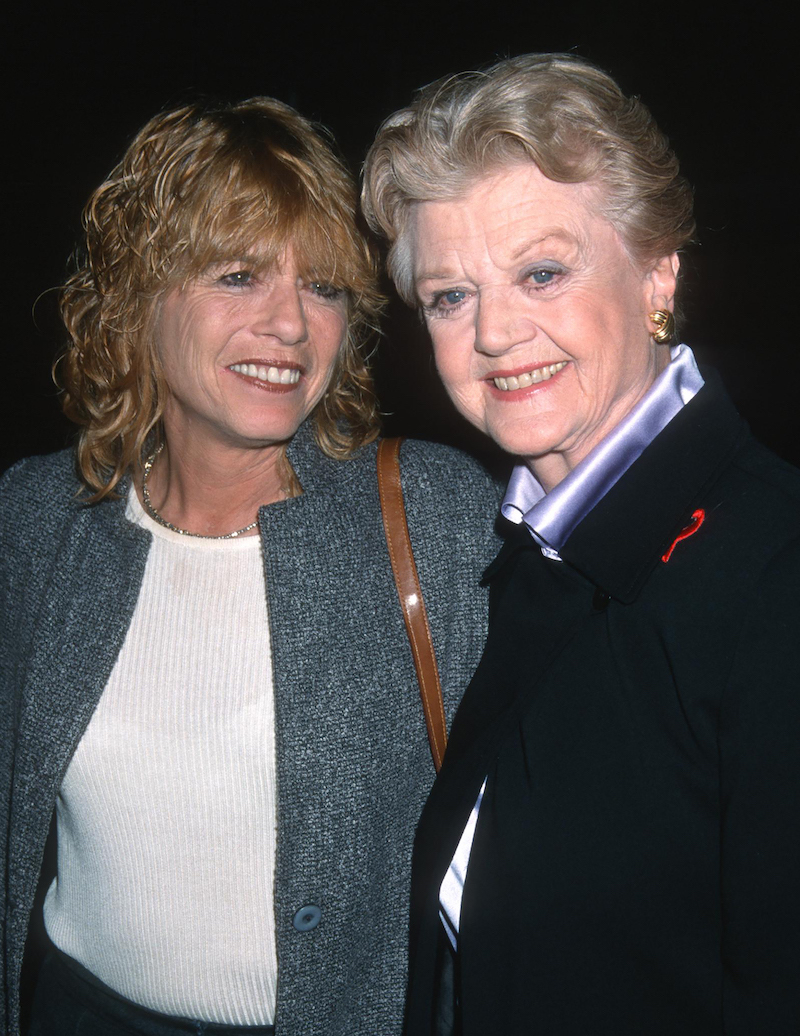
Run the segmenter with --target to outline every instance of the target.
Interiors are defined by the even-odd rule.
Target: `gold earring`
[[[654,341],[659,344],[668,343],[673,337],[675,333],[675,321],[672,312],[663,309],[659,309],[649,314],[649,318],[657,329],[652,334]]]

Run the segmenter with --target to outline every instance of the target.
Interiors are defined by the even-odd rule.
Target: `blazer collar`
[[[560,551],[561,558],[615,600],[625,603],[633,602],[665,552],[691,520],[692,508],[702,503],[702,490],[715,476],[721,465],[737,450],[748,432],[714,371],[703,370],[705,385],[694,398],[680,411],[575,530]],[[483,579],[490,580],[518,550],[536,545],[526,528],[515,527],[495,561],[487,569]]]

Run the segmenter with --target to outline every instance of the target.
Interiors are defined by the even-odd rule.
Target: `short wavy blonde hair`
[[[166,390],[153,333],[159,302],[171,288],[185,284],[212,264],[255,257],[267,270],[291,243],[302,275],[344,289],[348,300],[347,331],[329,388],[312,417],[317,442],[327,455],[340,459],[378,435],[377,404],[365,357],[368,338],[377,328],[382,302],[377,286],[377,263],[373,250],[358,226],[355,184],[322,130],[279,101],[259,97],[228,106],[188,105],[156,116],[142,128],[110,175],[91,196],[84,211],[85,241],[74,272],[61,291],[60,308],[70,341],[54,366],[66,415],[81,427],[77,448],[79,473],[96,501],[113,492],[120,479],[143,462],[144,452],[163,436],[161,425]]]
[[[410,106],[395,113],[383,123],[365,161],[362,203],[369,224],[390,241],[389,271],[403,300],[415,306],[409,218],[415,202],[461,197],[482,175],[529,158],[551,180],[567,183],[593,182],[599,185],[603,213],[620,235],[634,263],[645,264],[677,251],[691,240],[695,231],[692,190],[679,171],[678,161],[647,108],[636,97],[627,97],[608,73],[570,54],[532,54],[505,60],[481,72],[470,72],[442,79],[422,89]]]

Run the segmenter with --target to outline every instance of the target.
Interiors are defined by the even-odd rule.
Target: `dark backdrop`
[[[329,4],[178,3],[97,5],[76,3],[49,13],[18,0],[8,30],[6,50],[10,57],[3,169],[7,260],[1,413],[3,421],[1,468],[26,454],[58,449],[70,439],[48,374],[61,335],[53,299],[79,232],[79,214],[89,191],[103,179],[136,129],[156,111],[199,93],[230,100],[270,93],[331,127],[354,171],[383,116],[408,102],[414,88],[446,73],[484,65],[501,57],[536,50],[572,50],[612,71],[626,90],[643,96],[670,137],[696,190],[699,241],[686,259],[686,335],[702,360],[717,365],[741,410],[762,439],[795,463],[800,461],[795,393],[799,370],[794,325],[797,321],[796,116],[790,29],[767,4],[673,6],[607,2],[577,3],[391,4],[363,10]],[[378,379],[388,430],[459,442],[465,434],[435,383],[425,337],[415,318],[395,302],[378,358]]]

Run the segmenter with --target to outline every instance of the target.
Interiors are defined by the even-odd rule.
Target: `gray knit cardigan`
[[[410,855],[414,829],[433,774],[416,679],[383,536],[375,475],[375,446],[365,448],[347,462],[324,458],[305,426],[290,447],[290,457],[304,490],[302,496],[260,509],[274,669],[278,790],[278,834],[275,905],[279,970],[276,1026],[279,1036],[387,1036],[401,1030],[405,980]],[[0,838],[4,875],[2,884],[4,1035],[18,1036],[21,968],[48,831],[62,777],[103,691],[128,629],[141,586],[151,535],[124,519],[125,499],[81,506],[70,453],[23,460],[0,481],[0,679]],[[400,457],[410,529],[440,668],[448,719],[480,656],[487,622],[487,598],[479,576],[498,548],[493,529],[498,489],[476,463],[449,448],[407,441]],[[300,932],[292,921],[299,909],[310,904],[322,911],[316,928]]]

